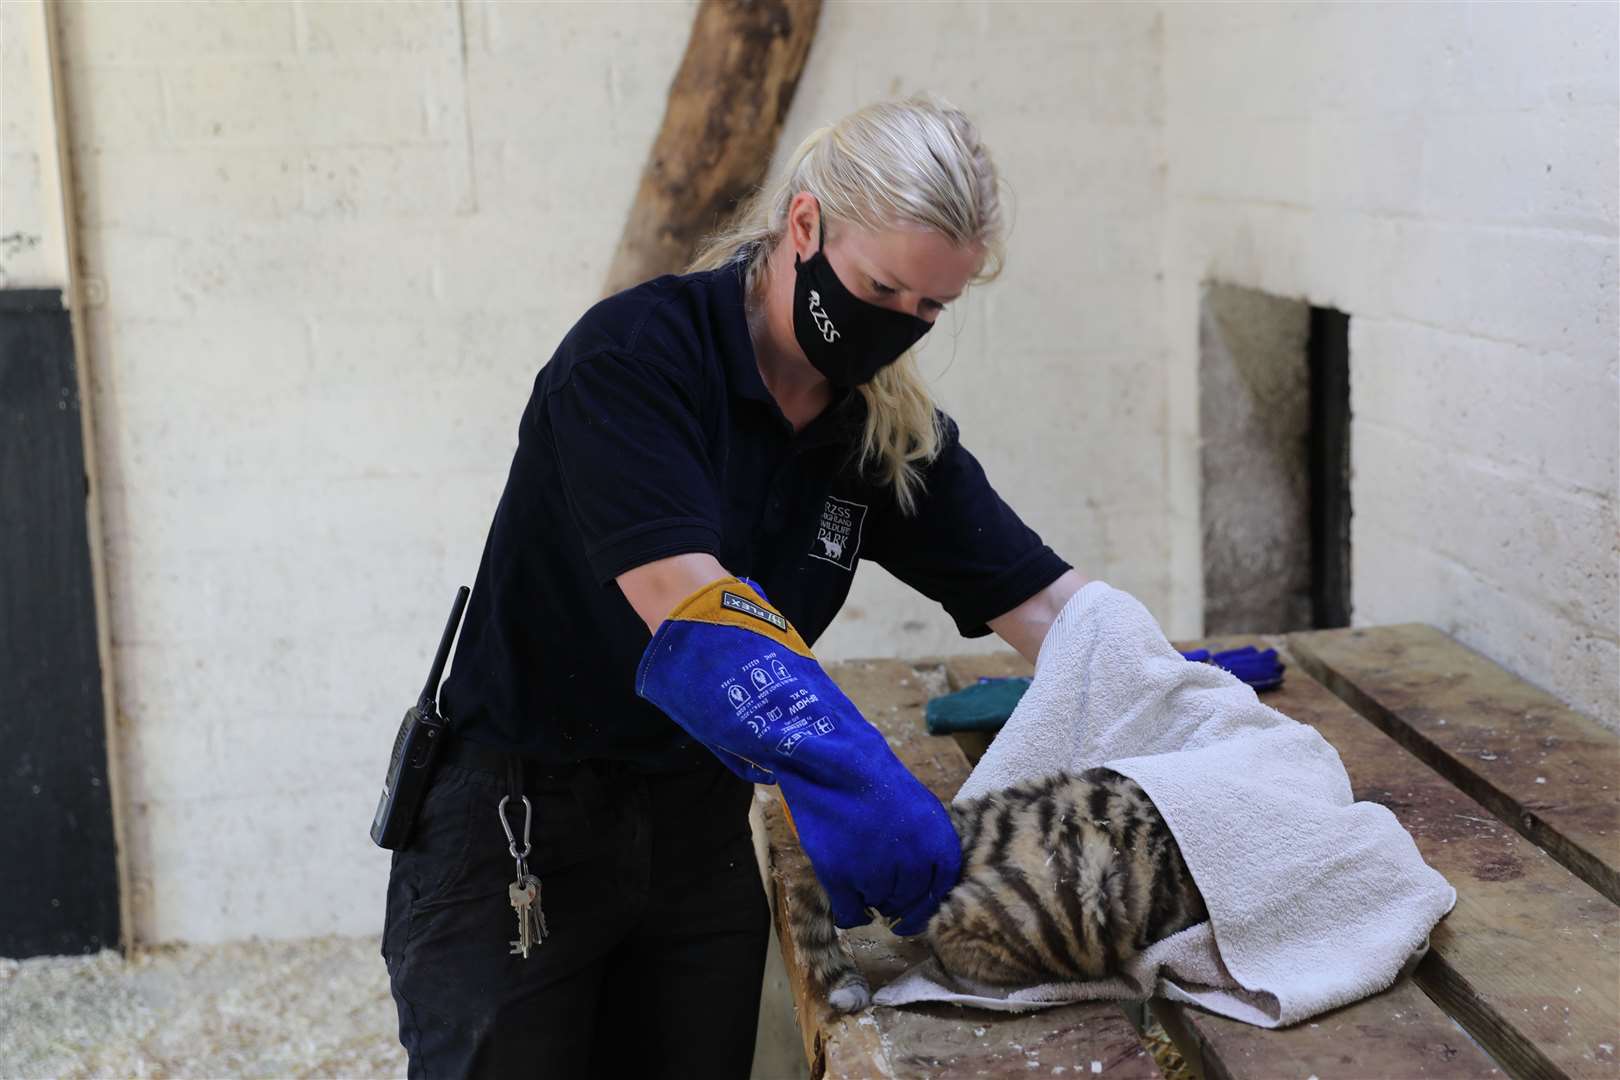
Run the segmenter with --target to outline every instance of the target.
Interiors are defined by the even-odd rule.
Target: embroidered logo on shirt
[[[784,617],[757,604],[742,596],[723,590],[721,598],[721,607],[747,614],[766,622],[785,632],[789,626]]]
[[[863,504],[829,496],[824,505],[810,552],[811,556],[851,570],[860,546],[861,533],[868,507]]]

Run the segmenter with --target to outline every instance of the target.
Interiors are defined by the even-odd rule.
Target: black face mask
[[[820,249],[807,261],[795,255],[796,274],[793,325],[796,339],[809,361],[835,387],[849,387],[870,381],[932,327],[930,321],[864,301],[848,291],[831,267],[824,253],[825,231],[823,221],[820,227]]]

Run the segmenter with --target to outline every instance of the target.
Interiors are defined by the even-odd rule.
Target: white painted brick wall
[[[46,58],[43,53],[45,25],[41,6],[20,4],[0,4],[0,288],[64,288],[67,284],[66,234],[61,205],[61,179],[57,168]]]
[[[89,325],[139,937],[151,942],[376,930],[387,860],[365,837],[393,724],[417,686],[454,585],[472,579],[531,380],[567,327],[596,297],[690,27],[694,4],[63,4],[85,272],[106,292]],[[879,96],[928,87],[956,100],[978,120],[1012,190],[1013,231],[1006,274],[957,305],[923,352],[940,394],[1007,499],[1082,571],[1134,591],[1182,635],[1198,630],[1196,358],[1197,282],[1210,277],[1338,305],[1354,315],[1357,618],[1431,620],[1612,722],[1614,672],[1614,138],[1613,10],[1267,5],[1070,5],[978,2],[922,19],[915,4],[828,4],[783,140],[788,148],[815,125]],[[822,655],[919,654],[965,648],[941,613],[871,567],[820,648]],[[1495,512],[1445,531],[1411,525],[1460,490]],[[6,198],[26,181],[7,112]]]
[[[138,936],[149,942],[374,930],[387,862],[365,836],[394,722],[416,688],[454,585],[472,579],[532,378],[564,330],[596,297],[690,27],[694,4],[429,4],[67,4],[62,7],[86,269],[106,298],[88,319],[100,433],[119,712],[125,735]],[[1074,563],[1163,605],[1168,593],[1162,489],[1164,414],[1159,368],[1163,102],[1157,10],[973,3],[932,20],[903,5],[829,5],[783,143],[874,97],[928,87],[957,100],[979,121],[1011,187],[1015,225],[1006,277],[962,304],[926,353],[943,397],[1007,498]],[[823,648],[824,655],[914,654],[962,647],[944,613],[870,568]]]
[[[1339,308],[1351,314],[1353,601],[1355,623],[1432,622],[1613,727],[1620,727],[1620,525],[1616,519],[1620,384],[1617,380],[1617,10],[1613,4],[1166,6],[1167,141],[1170,155],[1167,262],[1173,341],[1170,366],[1172,546],[1177,615],[1188,617],[1200,594],[1197,520],[1174,509],[1197,495],[1196,342],[1189,320],[1202,280],[1228,281]]]
[[[1163,508],[1164,420],[1162,295],[1160,282],[1163,176],[1160,16],[1155,5],[982,4],[950,6],[951,17],[922,17],[916,4],[828,5],[779,147],[785,155],[814,127],[886,94],[932,89],[973,116],[1011,191],[1003,195],[1012,228],[1003,276],[951,306],[919,354],[943,403],[960,422],[965,441],[1009,503],[1082,573],[1130,589],[1157,611],[1168,607],[1167,520]],[[859,574],[845,610],[816,648],[825,657],[963,652],[1006,647],[996,636],[963,641],[943,614],[875,566]]]
[[[72,4],[62,7],[86,272],[105,287],[105,303],[88,313],[103,475],[118,703],[125,738],[138,937],[152,942],[374,930],[388,861],[365,837],[393,727],[419,683],[454,584],[472,579],[530,382],[568,324],[595,298],[690,25],[693,6],[276,4]]]

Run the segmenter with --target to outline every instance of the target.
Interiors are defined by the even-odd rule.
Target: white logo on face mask
[[[818,290],[811,290],[809,294],[809,310],[824,338],[829,343],[836,341],[840,335],[821,306]]]

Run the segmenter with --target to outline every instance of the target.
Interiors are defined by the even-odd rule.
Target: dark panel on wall
[[[1307,303],[1226,284],[1210,283],[1203,288],[1199,329],[1199,369],[1201,502],[1206,634],[1284,632],[1311,628],[1310,490],[1307,456],[1309,416],[1309,373],[1305,355],[1311,315]]]
[[[1317,628],[1337,628],[1351,625],[1350,541],[1351,512],[1349,362],[1349,315],[1338,310],[1312,307],[1308,349],[1310,373],[1310,433],[1312,592],[1313,625]]]
[[[0,954],[9,957],[90,952],[119,945],[119,899],[86,510],[87,486],[70,322],[58,290],[0,290],[0,696],[0,732],[4,737],[0,774]]]

